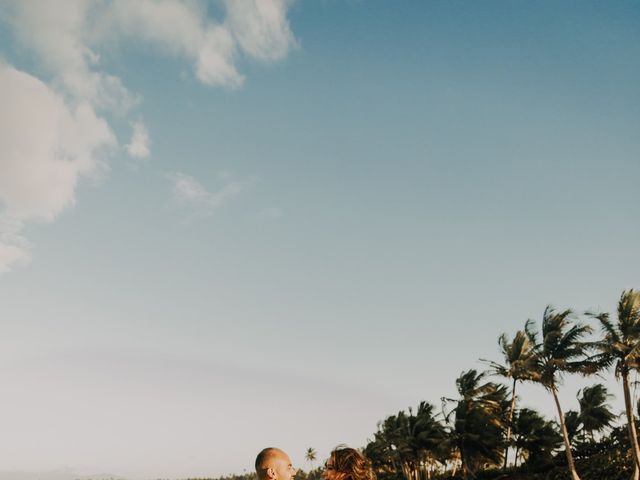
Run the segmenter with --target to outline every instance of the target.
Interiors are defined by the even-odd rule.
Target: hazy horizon
[[[546,306],[612,312],[623,289],[640,287],[638,206],[640,202],[640,3],[632,1],[491,1],[273,0],[42,2],[0,0],[0,319],[0,380],[2,387],[0,480],[7,475],[88,475],[102,472],[131,479],[206,477],[250,471],[257,451],[270,444],[288,451],[296,465],[306,469],[305,449],[315,447],[320,463],[337,444],[363,446],[384,417],[425,400],[440,405],[440,398],[455,396],[455,378],[464,370],[483,367],[478,358],[499,359],[498,335],[512,334],[530,318],[539,321]],[[554,418],[554,403],[541,387],[523,386],[521,402]],[[560,392],[564,409],[577,409],[576,389],[602,380],[567,378]],[[605,381],[621,411],[622,393],[609,374]]]

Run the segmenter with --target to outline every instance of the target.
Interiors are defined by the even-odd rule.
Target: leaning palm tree
[[[594,440],[594,432],[599,432],[611,426],[616,417],[611,411],[606,401],[613,396],[607,392],[606,386],[600,384],[597,384],[580,390],[577,396],[580,407],[578,418],[582,426],[582,430],[584,434],[588,433],[592,441]]]
[[[508,454],[511,438],[513,419],[516,401],[516,386],[518,381],[523,381],[528,379],[532,370],[535,350],[535,344],[525,329],[517,332],[513,340],[509,341],[507,335],[503,333],[497,340],[504,358],[504,364],[492,361],[482,360],[489,364],[492,373],[512,380],[512,386],[509,412],[507,419],[506,443],[505,447],[503,469],[507,468]]]
[[[580,480],[576,470],[571,448],[571,444],[565,423],[564,416],[558,397],[558,387],[564,373],[576,373],[587,374],[594,373],[595,367],[586,357],[588,344],[581,341],[583,337],[591,332],[591,328],[586,325],[572,322],[573,312],[569,309],[559,312],[548,306],[544,311],[540,344],[537,340],[538,334],[534,331],[532,323],[528,322],[525,328],[528,334],[536,343],[536,352],[534,365],[529,380],[540,384],[552,394],[556,407],[564,443],[568,466],[572,480]]]
[[[640,292],[632,289],[623,292],[618,303],[616,324],[611,321],[608,313],[590,314],[599,321],[604,335],[602,339],[593,344],[599,352],[593,358],[604,368],[615,365],[615,377],[622,380],[629,437],[635,462],[635,469],[634,478],[638,478],[640,466],[640,448],[636,428],[630,390],[629,375],[632,370],[638,370],[640,366]]]

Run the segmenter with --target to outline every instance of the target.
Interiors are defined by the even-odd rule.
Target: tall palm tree
[[[504,364],[492,361],[482,360],[490,365],[492,373],[512,380],[512,385],[510,405],[507,421],[506,443],[505,447],[503,469],[507,468],[508,454],[511,438],[513,419],[516,401],[516,386],[518,381],[523,381],[528,379],[534,363],[535,344],[524,329],[517,332],[513,340],[509,341],[508,336],[504,333],[499,337],[498,342],[499,346],[504,358]]]
[[[580,411],[578,415],[579,420],[582,425],[582,429],[585,434],[590,434],[591,440],[594,441],[594,432],[600,432],[606,428],[610,427],[616,416],[611,411],[606,401],[614,395],[608,393],[604,385],[600,384],[596,384],[580,390],[577,395],[580,407]]]
[[[553,396],[564,441],[568,466],[572,480],[580,480],[575,465],[571,448],[571,444],[566,427],[562,410],[558,397],[558,386],[564,373],[576,373],[587,374],[594,373],[595,369],[594,364],[587,359],[588,344],[580,340],[592,331],[589,326],[572,322],[573,312],[569,309],[559,312],[549,306],[544,310],[540,343],[537,342],[538,334],[534,331],[532,322],[527,322],[526,329],[528,334],[536,343],[535,363],[529,379],[544,386]]]
[[[640,291],[630,290],[623,291],[619,300],[617,310],[617,320],[615,324],[610,320],[608,313],[590,314],[599,321],[604,335],[602,339],[594,343],[599,353],[593,357],[601,366],[606,368],[615,365],[615,377],[622,380],[629,437],[635,462],[635,469],[634,478],[638,478],[638,471],[640,467],[640,449],[635,422],[629,382],[629,375],[631,371],[640,367]]]
[[[310,474],[312,474],[314,470],[314,462],[317,458],[317,453],[315,449],[311,447],[310,447],[306,450],[305,455],[305,459],[309,462],[311,467],[310,470]]]

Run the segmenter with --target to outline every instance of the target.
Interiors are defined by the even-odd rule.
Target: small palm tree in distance
[[[311,447],[310,447],[306,450],[305,455],[305,459],[309,462],[311,467],[310,470],[310,476],[313,475],[314,467],[314,462],[317,458],[317,453],[315,449]]]

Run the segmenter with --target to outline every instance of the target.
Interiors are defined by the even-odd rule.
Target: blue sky
[[[442,2],[229,0],[209,3],[145,2],[58,3],[0,2],[0,93],[4,106],[0,118],[0,308],[3,328],[0,369],[4,393],[1,477],[15,478],[15,472],[47,471],[53,476],[106,473],[135,478],[205,476],[250,470],[256,452],[267,444],[283,447],[301,467],[305,448],[313,445],[323,458],[338,442],[362,446],[382,418],[410,405],[454,395],[454,378],[482,357],[497,358],[497,337],[541,316],[545,306],[612,310],[623,288],[640,288],[639,222],[640,7],[637,2]],[[552,416],[554,406],[541,389],[525,387],[523,402]],[[594,382],[568,379],[562,400],[567,408],[576,408],[576,388]]]

